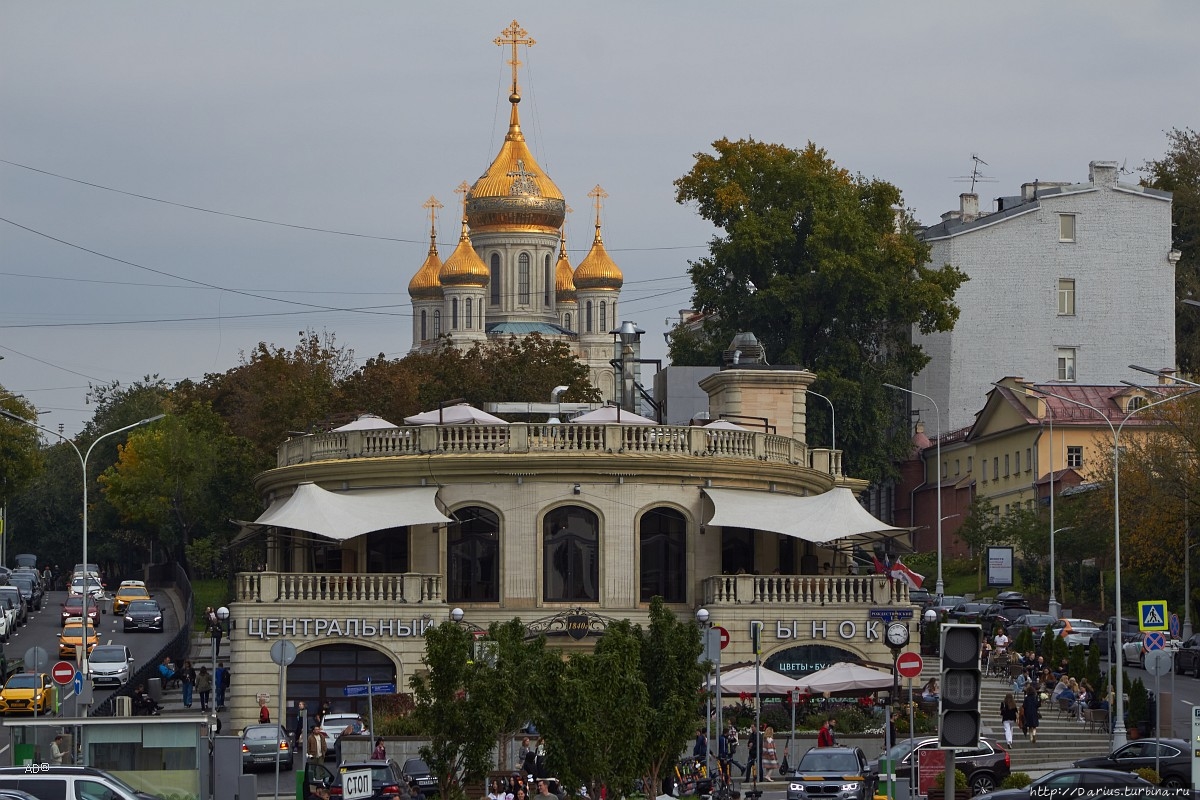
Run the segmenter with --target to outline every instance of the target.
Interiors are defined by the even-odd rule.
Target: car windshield
[[[1050,615],[1042,615],[1025,615],[1024,622],[1027,625],[1045,625],[1054,621],[1054,617]]]
[[[423,760],[419,759],[409,759],[404,764],[403,768],[405,773],[410,775],[426,773],[430,772],[429,768]]]
[[[144,601],[136,601],[131,603],[127,609],[131,612],[158,612],[159,608],[156,601]]]
[[[96,647],[88,658],[92,663],[116,663],[125,662],[126,659],[123,648]]]
[[[11,677],[4,688],[23,689],[30,689],[39,688],[41,684],[37,676],[33,674],[22,674]]]
[[[796,772],[836,772],[844,774],[856,773],[860,768],[859,762],[853,753],[835,753],[823,752],[814,748],[803,757],[797,768]]]
[[[287,738],[278,727],[264,726],[251,726],[246,729],[244,733],[244,738],[250,740],[275,740],[277,737],[285,739]]]
[[[894,745],[886,754],[885,758],[895,761],[902,759],[910,752],[912,748],[921,745],[921,740],[914,741],[904,740]]]
[[[120,590],[121,597],[130,598],[138,597],[145,598],[149,597],[149,593],[145,588],[139,587],[126,587]]]
[[[82,625],[68,625],[63,630],[63,638],[73,638],[82,637],[84,629]],[[88,631],[89,635],[94,636],[96,635],[96,628],[93,626],[89,626]]]

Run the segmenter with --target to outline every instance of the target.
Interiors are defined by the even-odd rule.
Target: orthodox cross
[[[454,191],[462,196],[460,202],[462,206],[462,215],[465,220],[466,214],[467,195],[470,189],[470,185],[464,180]]]
[[[540,191],[535,181],[536,173],[530,172],[525,169],[524,160],[518,159],[516,163],[516,170],[507,172],[506,176],[514,178],[513,182],[510,188],[510,195],[539,195]]]
[[[595,224],[596,230],[596,236],[599,240],[601,226],[600,217],[600,213],[602,205],[602,199],[609,197],[608,192],[607,194],[598,183],[587,195],[596,199],[594,203],[596,211],[596,220]]]
[[[437,210],[443,208],[443,204],[439,202],[435,196],[431,196],[422,206],[424,208],[429,209],[429,213],[431,222],[431,235],[436,229],[436,216]]]
[[[535,40],[528,37],[527,31],[521,27],[517,21],[513,20],[510,26],[502,31],[502,36],[494,39],[494,43],[498,46],[510,45],[512,49],[512,59],[508,62],[512,68],[512,92],[515,96],[518,91],[518,78],[517,71],[520,64],[517,53],[517,46],[523,44],[530,46],[537,44]]]

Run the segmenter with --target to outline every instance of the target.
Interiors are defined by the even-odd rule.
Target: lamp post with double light
[[[940,409],[931,396],[889,383],[882,383],[885,387],[925,399],[934,407],[937,426],[935,444],[936,460],[934,484],[936,488],[937,520],[937,572],[935,593],[938,598],[944,597],[944,588],[942,562],[943,558],[942,527],[942,498],[940,440],[941,436]]]

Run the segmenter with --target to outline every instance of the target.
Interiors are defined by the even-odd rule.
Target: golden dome
[[[600,218],[600,198],[608,196],[600,186],[596,186],[588,195],[596,198],[596,216],[594,241],[591,249],[575,271],[573,279],[576,290],[619,290],[623,284],[623,276],[621,271],[605,250],[602,240]]]
[[[425,262],[409,282],[408,290],[411,298],[415,300],[440,300],[443,296],[443,291],[439,279],[439,272],[442,267],[436,245],[436,229],[432,220],[436,209],[443,206],[432,197],[424,206],[434,209],[431,213],[431,222],[430,245]]]
[[[488,285],[490,278],[489,270],[472,246],[465,216],[462,223],[462,231],[459,242],[455,250],[442,266],[438,275],[442,287],[457,286],[484,287]]]
[[[561,303],[577,303],[577,294],[573,279],[574,271],[569,262],[566,250],[565,239],[565,232],[560,232],[560,253],[556,264],[555,281],[556,302]]]

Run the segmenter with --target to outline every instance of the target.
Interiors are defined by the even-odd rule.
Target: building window
[[[409,573],[409,528],[405,526],[366,533],[366,562],[363,566],[363,572],[374,573]]]
[[[563,326],[566,330],[570,331],[572,330],[571,323],[571,314],[568,312],[564,314],[563,321]]]
[[[499,305],[501,296],[501,260],[499,254],[493,253],[490,259],[490,301],[492,305]]]
[[[451,298],[451,330],[457,330],[459,327],[459,315],[458,298]]]
[[[520,253],[518,260],[518,304],[527,305],[530,303],[530,257],[528,253]]]
[[[428,339],[427,332],[427,312],[423,309],[420,313],[420,340],[424,341]]]
[[[1127,407],[1127,411],[1133,411],[1141,408],[1146,405],[1145,398],[1140,396],[1134,396],[1129,399]]]
[[[607,306],[606,301],[601,300],[599,304],[599,329],[602,333],[608,330],[607,315]]]
[[[1067,452],[1066,463],[1067,467],[1075,469],[1083,468],[1083,446],[1067,446]]]
[[[744,528],[724,526],[722,530],[722,539],[721,543],[722,561],[721,566],[722,574],[731,575],[754,572],[754,531]]]
[[[465,298],[465,329],[472,329],[473,311],[473,302],[471,298]]]
[[[948,462],[942,462],[940,472],[940,478],[946,478],[948,474]]]
[[[499,527],[498,516],[486,508],[471,506],[452,511],[451,516],[454,521],[448,526],[447,549],[447,600],[454,602],[499,602]]]
[[[592,301],[586,301],[585,310],[585,330],[588,334],[593,332],[593,308]]]
[[[1075,309],[1075,283],[1074,279],[1059,279],[1058,284],[1058,315],[1067,316],[1074,316],[1076,312]]]
[[[985,482],[988,480],[988,465],[986,459],[981,459],[982,480]]]
[[[1010,463],[1009,456],[1007,453],[1004,457],[1004,476],[1009,478],[1010,472]]]
[[[993,479],[997,480],[1000,476],[999,467],[999,456],[993,458]]]
[[[441,334],[441,319],[440,310],[435,310],[433,313],[433,338],[439,338]]]
[[[973,470],[973,457],[968,455],[967,460],[967,474],[971,474]]]
[[[544,265],[544,305],[549,308],[551,304],[551,290],[553,285],[550,256],[546,254]]]
[[[1057,351],[1057,379],[1060,381],[1074,381],[1076,378],[1076,352],[1075,348],[1059,348]]]
[[[1026,472],[1032,471],[1033,467],[1032,456],[1032,452],[1031,448],[1026,448],[1025,454]]]
[[[961,460],[956,458],[955,463],[955,475],[957,476],[961,474]]]
[[[1076,215],[1072,214],[1059,214],[1059,242],[1076,242]]]
[[[596,513],[582,507],[568,506],[554,509],[546,514],[543,525],[543,600],[550,602],[599,602],[598,550],[599,522]]]
[[[668,603],[686,603],[687,572],[686,567],[686,519],[680,512],[667,508],[653,508],[643,515],[640,524],[640,600],[648,603],[654,596],[660,596]]]

